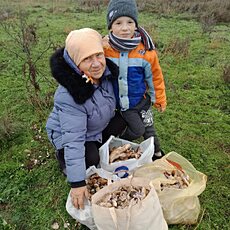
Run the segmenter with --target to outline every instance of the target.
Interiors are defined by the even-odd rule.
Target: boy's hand
[[[158,112],[164,112],[166,110],[166,106],[162,106],[157,108]]]
[[[152,106],[154,106],[158,111],[159,112],[164,112],[166,109],[166,104],[161,105],[159,104],[154,104],[152,101]]]

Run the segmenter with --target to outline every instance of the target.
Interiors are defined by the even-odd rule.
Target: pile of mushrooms
[[[165,182],[162,182],[161,185],[161,190],[164,190],[166,188],[170,188],[183,189],[188,187],[190,183],[190,180],[188,175],[184,172],[176,169],[177,170],[166,171],[164,172],[164,176],[171,181],[169,183]]]
[[[97,205],[108,208],[112,208],[113,207],[119,209],[123,209],[127,207],[131,204],[131,205],[135,205],[136,204],[145,198],[148,194],[150,190],[144,187],[140,186],[123,186],[125,185],[121,186],[116,190],[112,192],[105,194],[103,198],[100,199],[97,203]]]
[[[86,181],[88,192],[89,192],[91,196],[104,187],[107,186],[108,182],[108,180],[99,176],[97,173],[95,173],[91,175]]]
[[[133,158],[138,159],[140,158],[142,153],[140,148],[139,146],[136,150],[132,148],[131,144],[128,143],[118,147],[114,147],[110,149],[109,154],[109,163],[117,162],[120,161],[124,161]]]

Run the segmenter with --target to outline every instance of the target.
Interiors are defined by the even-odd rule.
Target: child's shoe
[[[153,158],[152,156],[152,161],[154,161],[161,158],[165,155],[163,150],[162,149],[158,152],[154,153]]]

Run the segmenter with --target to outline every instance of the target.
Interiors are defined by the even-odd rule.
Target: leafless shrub
[[[64,13],[71,13],[75,12],[75,8],[73,7],[69,7],[71,6],[65,5],[63,7],[63,3],[62,5],[53,5],[52,7],[48,8],[48,12],[51,13],[57,14]]]
[[[20,11],[17,19],[11,22],[0,23],[3,29],[8,36],[11,41],[11,45],[7,45],[5,48],[7,51],[15,55],[22,60],[22,74],[28,94],[28,98],[32,105],[37,110],[43,111],[46,106],[47,108],[47,101],[43,99],[41,88],[39,82],[40,79],[43,75],[37,66],[37,64],[46,52],[51,48],[52,44],[50,41],[46,42],[46,46],[42,51],[38,53],[35,51],[38,44],[38,36],[37,31],[38,23],[28,23],[27,13],[26,15],[24,11]],[[52,84],[47,78],[46,82]]]
[[[221,22],[228,23],[230,22],[230,3],[227,4],[226,2],[226,7],[217,7],[217,9],[215,9],[213,13],[215,18],[217,22]]]
[[[204,33],[208,33],[212,32],[212,30],[216,24],[216,20],[214,16],[215,15],[204,15],[200,17],[201,26]]]
[[[184,39],[178,38],[176,38],[169,42],[168,46],[163,50],[163,53],[166,54],[170,53],[176,56],[178,56],[187,57],[189,53],[190,40],[188,37]]]
[[[11,12],[10,10],[6,9],[2,10],[0,12],[0,21],[6,20],[10,18]]]
[[[230,82],[230,65],[225,65],[223,69],[222,79],[223,79],[225,83],[229,84]]]
[[[162,1],[154,0],[137,0],[137,4],[139,12],[140,11],[147,11],[153,13],[171,13],[169,12],[173,11],[173,7],[171,7],[171,5],[173,1],[169,0],[165,1],[161,0]]]
[[[99,12],[103,6],[107,6],[109,2],[109,0],[78,0],[78,4],[80,7],[82,11],[88,11],[90,12],[95,11]]]
[[[166,14],[177,13],[183,13],[187,12],[189,14],[193,17],[195,17],[199,19],[204,15],[208,15],[211,16],[212,14],[218,24],[219,22],[223,22],[227,23],[230,22],[230,2],[227,0],[192,0],[137,0],[138,9],[141,11],[147,11],[153,13],[158,13],[168,15]]]

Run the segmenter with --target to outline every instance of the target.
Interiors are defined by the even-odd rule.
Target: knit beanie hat
[[[125,16],[132,18],[135,22],[137,27],[138,25],[138,21],[137,23],[138,17],[138,13],[137,6],[135,0],[110,0],[107,10],[107,21],[108,29],[110,29],[112,25],[112,24],[116,19],[120,17]]]
[[[103,48],[101,35],[96,31],[92,29],[88,28],[82,28],[84,29],[75,30],[70,32],[66,39],[65,44],[65,48],[68,53],[70,57],[76,65],[77,66],[86,58],[94,54],[102,52],[104,53]]]

